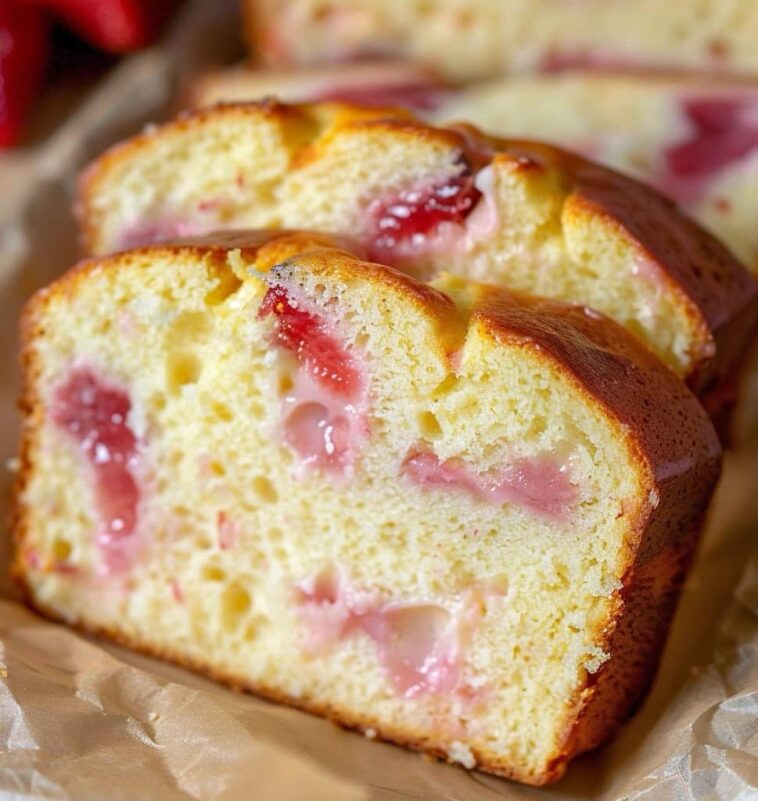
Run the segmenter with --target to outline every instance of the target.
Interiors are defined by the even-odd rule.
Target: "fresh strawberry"
[[[113,53],[124,53],[141,48],[153,41],[176,4],[176,0],[19,0],[27,5],[33,5],[48,11],[76,34],[96,48]]]
[[[39,10],[3,0],[0,4],[0,147],[7,147],[17,142],[20,135],[25,117],[34,99],[43,77],[49,49],[49,33],[47,21]]]

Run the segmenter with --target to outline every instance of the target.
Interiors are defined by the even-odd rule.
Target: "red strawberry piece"
[[[397,195],[378,199],[371,203],[368,210],[372,222],[369,237],[372,241],[368,244],[369,258],[383,263],[392,265],[396,262],[395,251],[411,243],[418,243],[425,237],[434,233],[442,223],[462,224],[481,198],[481,193],[474,185],[474,175],[466,174],[451,178],[439,185],[412,187],[400,191]]]
[[[756,97],[752,95],[743,97],[720,96],[687,99],[682,102],[682,111],[691,126],[686,139],[675,143],[664,152],[664,168],[658,186],[679,202],[692,204],[699,201],[711,178],[726,168],[730,168],[753,153],[758,147],[758,122]]]
[[[130,397],[122,390],[105,384],[88,368],[78,368],[56,389],[50,417],[75,441],[90,464],[94,480],[98,510],[103,526],[99,539],[105,544],[131,534],[136,527],[139,491],[133,472],[138,459],[137,440],[127,421],[131,406]]]
[[[259,316],[275,315],[277,322],[273,338],[274,343],[293,352],[304,369],[319,383],[344,398],[358,395],[362,382],[361,376],[350,354],[333,334],[328,323],[317,314],[307,309],[281,286],[274,286],[269,289],[260,306]]]
[[[736,98],[716,98],[691,100],[684,104],[684,111],[695,128],[689,140],[671,147],[666,154],[669,170],[676,175],[707,175],[718,171],[743,157],[758,146],[758,118],[755,113],[755,99],[743,100]]]

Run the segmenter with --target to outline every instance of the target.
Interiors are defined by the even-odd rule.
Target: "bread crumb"
[[[447,753],[450,761],[461,765],[467,769],[473,769],[476,765],[476,760],[469,746],[459,741],[454,741],[450,746]]]

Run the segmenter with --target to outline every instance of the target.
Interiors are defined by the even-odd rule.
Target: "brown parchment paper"
[[[563,781],[550,788],[533,789],[447,765],[342,730],[309,715],[229,691],[185,671],[81,635],[40,618],[20,604],[4,569],[10,552],[7,531],[0,533],[0,799],[99,801],[103,799],[201,799],[205,801],[339,801],[417,799],[484,801],[499,799],[673,801],[749,801],[758,796],[758,450],[744,446],[728,454],[723,477],[702,543],[671,633],[657,681],[644,707],[609,746],[576,761]],[[237,20],[233,1],[190,3],[162,46],[125,61],[41,150],[0,162],[0,459],[8,468],[0,472],[1,515],[7,511],[16,443],[16,327],[19,309],[30,293],[69,266],[76,254],[75,228],[70,211],[75,173],[94,153],[169,109],[177,86],[194,69],[233,52]]]

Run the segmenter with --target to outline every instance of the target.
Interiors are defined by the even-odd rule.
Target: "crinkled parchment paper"
[[[643,709],[608,747],[575,761],[564,780],[550,789],[532,789],[431,761],[387,744],[372,742],[300,712],[232,692],[182,670],[82,636],[37,617],[18,603],[3,569],[0,580],[0,799],[73,799],[80,801],[151,799],[354,801],[365,799],[449,799],[465,801],[500,799],[673,801],[679,799],[746,801],[758,796],[758,449],[731,452],[693,572],[688,581],[655,687]],[[213,54],[225,34],[209,35],[231,19],[229,5],[199,2],[189,8],[165,46],[125,62],[102,89],[37,153],[0,166],[0,344],[0,459],[9,460],[16,448],[16,322],[23,299],[70,264],[76,253],[74,226],[69,212],[75,171],[94,153],[167,107],[180,74]],[[13,475],[3,470],[0,491],[6,507]],[[0,567],[8,560],[7,536],[0,537]],[[11,174],[19,191],[7,192]]]

